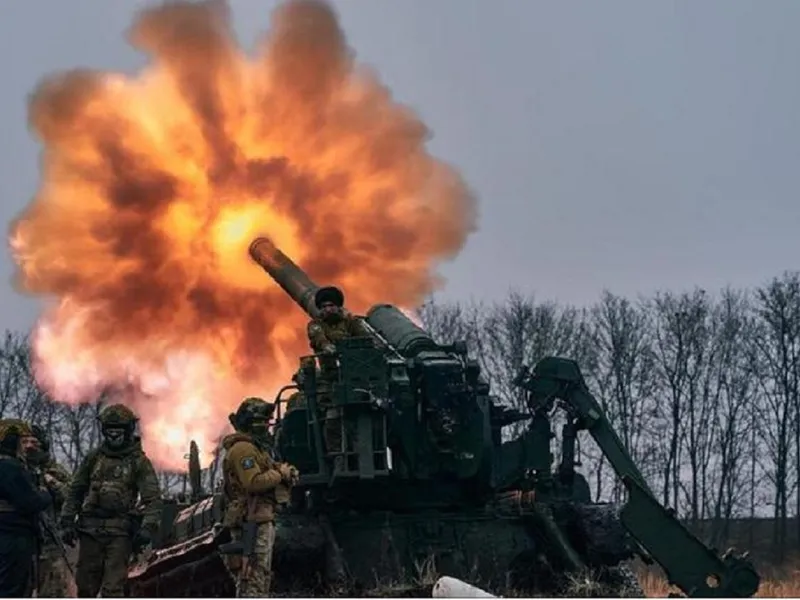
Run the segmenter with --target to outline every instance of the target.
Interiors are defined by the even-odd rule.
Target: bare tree
[[[627,449],[647,477],[649,468],[653,465],[653,450],[649,434],[656,380],[653,375],[653,359],[648,316],[642,305],[638,306],[605,290],[600,301],[592,310],[592,339],[596,354],[596,365],[594,381],[598,397],[610,423],[616,430]],[[605,479],[605,459],[596,463],[594,475],[596,496],[600,498]],[[621,483],[614,476],[611,490],[613,499],[620,500],[622,492]]]
[[[717,396],[716,409],[705,426],[718,432],[716,439],[717,453],[714,472],[715,491],[710,509],[713,519],[710,535],[712,544],[719,544],[729,539],[731,521],[737,508],[745,507],[749,494],[748,484],[754,489],[758,482],[749,480],[750,474],[746,460],[754,424],[753,411],[747,410],[755,402],[755,386],[747,350],[747,344],[752,334],[754,323],[750,315],[747,295],[729,288],[723,290],[711,317],[716,349],[715,354],[716,359],[709,370],[709,380],[713,379]]]
[[[575,309],[559,307],[555,302],[537,303],[534,297],[527,297],[512,291],[505,302],[495,304],[488,309],[482,322],[481,349],[483,355],[481,359],[492,376],[493,387],[499,397],[509,405],[518,408],[524,408],[524,394],[512,384],[523,365],[531,366],[546,355],[568,355],[576,345],[575,337],[581,331],[578,319],[579,314]]]
[[[652,303],[654,326],[656,365],[667,395],[668,400],[659,404],[659,416],[666,426],[666,453],[663,460],[662,499],[665,505],[679,507],[682,484],[681,477],[684,449],[688,450],[688,461],[691,467],[691,489],[688,500],[691,518],[696,521],[700,514],[699,470],[700,433],[699,426],[701,422],[703,382],[708,367],[709,335],[708,327],[709,301],[704,290],[697,289],[690,293],[673,294],[669,292],[657,294]]]
[[[430,299],[417,310],[426,329],[441,344],[465,340],[500,402],[525,410],[523,393],[512,384],[522,365],[532,365],[548,354],[576,359],[611,423],[648,480],[661,492],[663,501],[694,521],[710,521],[709,537],[714,544],[729,540],[732,520],[740,516],[759,517],[770,504],[775,518],[774,543],[778,560],[787,552],[786,520],[800,514],[800,274],[787,272],[751,294],[727,288],[713,298],[698,289],[686,292],[663,292],[648,300],[632,301],[605,291],[596,304],[583,310],[512,291],[503,301],[492,303],[447,303]],[[36,386],[28,336],[8,331],[0,342],[0,416],[21,417],[44,426],[50,433],[58,459],[73,470],[101,440],[98,418],[101,402],[71,406],[54,402]],[[578,451],[597,498],[621,499],[622,489],[615,477],[611,485],[608,465],[592,444],[581,444]],[[185,473],[163,473],[159,477],[165,493],[187,492]],[[220,454],[201,474],[208,492],[219,488]]]
[[[465,341],[470,345],[475,345],[480,332],[476,330],[476,316],[482,312],[482,305],[466,305],[459,303],[441,303],[431,297],[416,310],[421,320],[423,327],[437,343],[447,344],[459,341]]]
[[[779,561],[783,560],[786,550],[786,529],[788,514],[788,499],[797,482],[792,480],[800,473],[800,376],[800,273],[786,273],[756,291],[756,303],[755,312],[758,320],[753,341],[753,363],[756,370],[762,399],[760,416],[761,436],[765,441],[770,461],[767,472],[774,486],[774,509],[775,525],[774,530],[775,558]],[[800,514],[800,494],[797,495],[796,514]],[[791,464],[792,445],[794,446],[795,464]]]

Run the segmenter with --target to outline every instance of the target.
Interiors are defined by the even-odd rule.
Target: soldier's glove
[[[336,354],[336,350],[335,346],[331,344],[328,344],[324,346],[322,350],[323,354],[330,355],[334,355]]]
[[[70,524],[70,526],[66,528],[62,528],[61,538],[65,545],[72,547],[74,547],[76,543],[77,539],[77,532],[74,526]]]
[[[145,528],[140,528],[136,534],[134,541],[134,547],[138,549],[143,548],[151,543],[152,538],[151,534],[149,530]]]
[[[50,488],[54,487],[58,483],[56,479],[51,475],[48,473],[44,473],[43,478],[44,484],[49,488]]]
[[[61,538],[64,543],[73,548],[78,538],[74,517],[60,517],[59,527],[61,531]]]
[[[299,478],[299,473],[297,469],[293,466],[287,463],[280,463],[278,469],[281,475],[283,481],[291,485],[295,484]]]

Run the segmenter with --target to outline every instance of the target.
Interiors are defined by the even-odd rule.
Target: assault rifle
[[[256,536],[258,523],[250,521],[245,521],[242,525],[242,535],[240,540],[233,541],[220,545],[218,550],[221,554],[228,555],[240,555],[242,558],[241,569],[239,575],[239,580],[242,581],[246,580],[249,572],[250,561],[255,554]]]
[[[65,546],[58,533],[55,525],[50,517],[44,513],[39,513],[39,524],[41,529],[55,544],[58,548],[61,555],[71,576],[74,578],[75,574],[71,565]]]

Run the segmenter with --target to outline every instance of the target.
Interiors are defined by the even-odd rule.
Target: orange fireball
[[[225,2],[171,2],[139,13],[130,32],[131,43],[151,56],[150,65],[136,76],[80,70],[53,75],[42,81],[30,99],[30,122],[43,147],[40,190],[11,229],[11,244],[19,269],[19,288],[52,301],[33,332],[37,383],[59,402],[92,402],[109,386],[127,385],[138,392],[126,400],[140,415],[145,448],[159,468],[182,471],[189,440],[195,438],[207,465],[216,439],[227,426],[227,416],[246,394],[270,398],[296,368],[298,355],[309,352],[305,332],[306,317],[248,257],[247,248],[254,236],[267,236],[317,281],[342,286],[350,308],[358,312],[379,301],[413,307],[439,284],[434,269],[439,261],[454,257],[475,225],[475,204],[464,182],[453,168],[429,155],[425,147],[428,129],[411,110],[395,102],[373,72],[357,65],[332,8],[320,1],[296,0],[282,4],[272,15],[271,27],[252,57],[238,47]]]

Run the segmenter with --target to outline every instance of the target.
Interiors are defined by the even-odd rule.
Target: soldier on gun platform
[[[289,502],[291,489],[299,477],[296,468],[286,463],[278,463],[272,457],[267,426],[276,407],[260,398],[251,397],[245,399],[229,419],[236,431],[223,439],[222,446],[227,451],[223,463],[223,486],[227,508],[222,524],[230,530],[234,543],[244,543],[248,538],[252,547],[242,549],[242,555],[224,554],[225,565],[236,584],[237,597],[263,597],[269,594],[272,577],[272,558],[275,535],[274,519],[277,509]]]
[[[306,408],[307,405],[305,399],[302,389],[302,385],[304,378],[304,376],[302,365],[292,376],[293,382],[298,385],[298,389],[290,395],[287,400],[286,407],[286,412],[296,409]]]
[[[320,354],[320,368],[319,405],[325,416],[323,435],[328,452],[342,450],[342,422],[340,410],[332,406],[330,395],[330,383],[336,378],[335,345],[340,340],[352,337],[369,337],[370,333],[360,317],[355,316],[344,308],[344,293],[335,286],[321,287],[315,294],[315,304],[319,311],[319,316],[308,323],[307,331],[310,345],[315,354]],[[335,473],[344,470],[344,456],[337,456],[334,460],[333,467]],[[354,431],[349,431],[349,444],[354,444]]]
[[[310,346],[315,353],[332,355],[336,352],[335,344],[343,338],[369,336],[369,332],[360,318],[352,314],[344,308],[344,296],[341,290],[333,286],[319,288],[315,295],[315,304],[319,311],[319,316],[308,323],[307,329]]]

